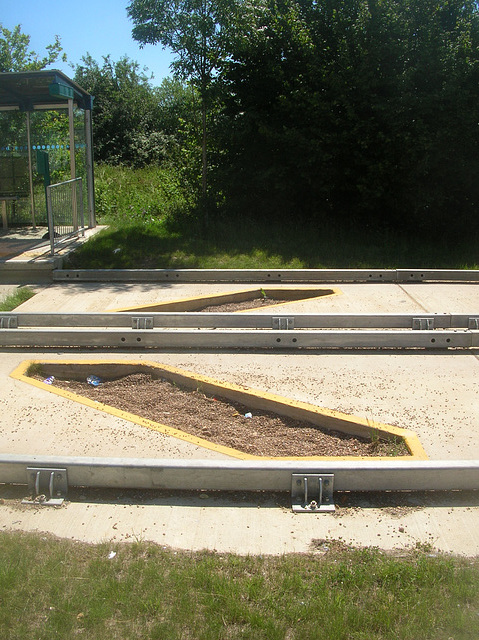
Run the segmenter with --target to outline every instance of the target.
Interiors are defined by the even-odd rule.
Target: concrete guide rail
[[[53,281],[58,282],[72,281],[81,282],[193,282],[199,283],[208,282],[261,283],[275,282],[296,283],[358,282],[384,282],[395,283],[418,282],[479,282],[479,270],[415,269],[338,269],[334,270],[322,269],[287,269],[283,270],[261,269],[144,269],[66,270],[58,269],[53,272]]]
[[[183,312],[179,313],[158,312],[84,313],[34,313],[8,312],[0,315],[0,345],[18,347],[104,347],[230,349],[396,348],[418,348],[431,349],[479,347],[479,314],[303,314],[287,315]]]
[[[467,314],[434,313],[396,314],[344,314],[270,313],[258,313],[162,312],[56,313],[11,311],[13,312],[0,312],[0,329],[52,327],[74,328],[87,327],[122,327],[135,329],[172,328],[254,328],[283,329],[282,324],[288,325],[288,329],[353,328],[395,328],[424,330],[457,328],[466,329],[479,329],[479,312]]]
[[[173,349],[206,349],[210,350],[233,349],[294,349],[368,348],[409,349],[413,348],[434,349],[462,348],[467,349],[479,347],[479,330],[360,330],[273,330],[225,329],[221,330],[175,329],[137,330],[112,327],[104,329],[93,328],[70,329],[52,327],[41,329],[36,328],[18,329],[12,328],[0,329],[0,345],[11,347],[42,347],[46,348],[67,347],[112,347],[142,350],[146,348]]]
[[[363,461],[327,461],[323,462],[299,461],[174,460],[170,459],[74,457],[2,454],[0,458],[0,483],[28,484],[27,468],[66,469],[69,486],[100,488],[158,489],[185,490],[290,491],[292,474],[334,474],[334,491],[428,491],[479,490],[479,460],[451,461]]]
[[[2,284],[11,284],[15,285],[26,284],[51,284],[53,281],[53,272],[61,264],[62,258],[58,256],[47,259],[35,261],[36,260],[22,260],[24,261],[15,260],[0,262],[0,277]]]

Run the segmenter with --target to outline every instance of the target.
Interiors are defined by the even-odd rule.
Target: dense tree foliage
[[[77,66],[74,80],[94,96],[93,110],[95,160],[115,164],[122,164],[138,167],[153,163],[160,164],[166,160],[178,159],[180,155],[180,147],[185,144],[185,121],[194,122],[194,114],[196,109],[194,91],[179,81],[166,78],[159,87],[153,87],[145,71],[140,70],[138,63],[125,56],[115,63],[109,56],[104,57],[102,66],[87,54],[81,65]]]
[[[201,135],[202,167],[201,174],[202,196],[204,201],[207,190],[207,147],[208,129],[207,116],[212,107],[215,83],[229,53],[227,34],[233,23],[235,3],[231,0],[165,0],[161,2],[154,0],[132,0],[127,10],[134,24],[133,38],[142,44],[160,44],[171,49],[176,58],[172,66],[177,77],[188,80],[197,90],[201,103]]]
[[[219,145],[222,157],[215,174],[224,196],[243,210],[254,210],[256,215],[286,216],[320,220],[347,220],[353,223],[443,230],[476,222],[479,199],[479,16],[476,2],[448,0],[266,0],[255,13],[250,36],[234,39],[232,60],[224,77],[224,118]]]
[[[95,97],[93,110],[95,155],[96,160],[117,164],[123,163],[138,167],[162,159],[169,140],[157,125],[157,111],[152,89],[146,76],[139,68],[139,64],[125,57],[114,63],[109,56],[104,57],[101,67],[91,56],[87,55],[76,69],[74,80]]]
[[[479,183],[479,7],[474,0],[238,0],[213,3],[209,0],[133,0],[128,8],[137,41],[162,44],[176,53],[177,80],[167,80],[155,90],[135,64],[126,59],[114,64],[107,57],[102,67],[87,57],[74,78],[96,96],[94,117],[98,159],[135,165],[174,159],[188,178],[205,187],[206,147],[212,195],[226,212],[320,224],[347,224],[442,233],[478,227]],[[203,142],[203,168],[196,152],[198,140]]]

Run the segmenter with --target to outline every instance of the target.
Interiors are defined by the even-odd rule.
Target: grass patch
[[[148,543],[89,545],[32,534],[3,533],[0,549],[0,592],[3,598],[0,613],[0,636],[11,640],[89,637],[96,640],[177,639],[209,640],[225,638],[327,640],[471,639],[479,637],[479,560],[434,556],[418,549],[405,558],[394,558],[374,549],[350,550],[339,545],[324,555],[288,555],[280,557],[242,557],[230,554],[177,552]],[[108,558],[113,549],[116,557]]]
[[[287,221],[254,220],[244,216],[210,216],[210,225],[205,231],[191,213],[192,203],[171,170],[150,167],[138,170],[101,166],[96,169],[96,197],[98,221],[110,227],[80,247],[70,258],[65,268],[276,268],[438,268],[479,269],[479,238],[473,234],[462,237],[445,236],[433,239],[415,234],[405,235],[387,228],[346,228],[339,219],[320,224],[305,223],[292,217]]]
[[[181,230],[172,230],[167,220],[154,220],[146,223],[127,221],[121,225],[116,222],[82,246],[72,255],[66,268],[200,268],[210,269],[231,268],[273,268],[277,269],[324,268],[422,268],[479,269],[479,242],[474,238],[466,238],[462,243],[428,242],[385,235],[335,229],[295,229],[284,225],[272,230],[270,225],[252,221],[218,222],[204,235],[192,221],[190,226],[184,224]]]
[[[35,295],[34,291],[28,287],[20,287],[11,294],[5,297],[0,303],[0,311],[4,311],[9,312],[28,300]]]

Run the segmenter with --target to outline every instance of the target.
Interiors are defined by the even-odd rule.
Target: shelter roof
[[[36,108],[58,108],[58,104],[66,106],[68,96],[73,98],[74,102],[82,109],[91,110],[93,97],[62,72],[58,70],[45,70],[43,71],[19,72],[8,72],[0,73],[0,110],[19,109],[25,111],[30,111]]]

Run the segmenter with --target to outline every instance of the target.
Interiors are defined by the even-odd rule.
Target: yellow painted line
[[[259,456],[244,453],[167,426],[89,399],[71,392],[56,388],[28,376],[27,371],[31,365],[38,364],[50,367],[49,375],[55,375],[55,367],[62,369],[69,367],[91,367],[100,378],[108,379],[108,373],[101,369],[110,368],[111,378],[120,375],[122,367],[139,371],[155,370],[169,380],[206,393],[215,394],[241,403],[252,408],[268,410],[284,415],[304,420],[327,429],[364,437],[395,438],[403,440],[410,453],[410,456],[395,456],[399,460],[426,460],[428,457],[417,436],[413,431],[353,416],[329,409],[289,399],[273,394],[219,381],[203,375],[197,374],[168,365],[145,361],[113,360],[45,360],[24,360],[10,375],[14,378],[60,396],[106,412],[115,416],[219,453],[245,460],[261,459],[269,460],[391,460],[392,456],[315,456],[307,457]],[[113,368],[120,370],[112,375]]]
[[[100,402],[95,401],[67,390],[60,389],[53,386],[27,376],[26,372],[29,366],[33,363],[47,364],[50,362],[44,360],[40,361],[26,361],[21,364],[10,374],[12,378],[25,382],[40,389],[42,389],[64,398],[104,412],[116,417],[148,428],[164,434],[165,435],[177,438],[198,446],[206,448],[229,456],[247,460],[257,458],[253,456],[239,452],[234,449],[213,443],[205,439],[200,438],[177,429],[141,417]],[[92,361],[88,364],[95,366],[99,365],[101,361]],[[67,364],[77,364],[72,361]],[[66,364],[65,360],[62,364]]]
[[[252,288],[234,291],[191,297],[181,298],[174,300],[163,302],[159,302],[110,310],[110,312],[160,312],[173,311],[171,312],[194,311],[199,307],[217,305],[251,300],[253,296],[257,296],[261,295],[261,289],[268,295],[274,295],[278,296],[283,295],[287,296],[297,292],[304,292],[319,291],[318,287],[300,287],[291,288]],[[260,308],[267,308],[283,306],[287,304],[302,302],[309,300],[316,300],[337,295],[343,295],[339,288],[328,288],[322,290],[329,293],[323,293],[319,295],[302,298],[297,298],[286,303],[270,304],[266,304]],[[237,313],[251,312],[255,309],[247,309]]]

